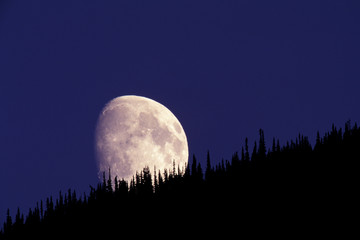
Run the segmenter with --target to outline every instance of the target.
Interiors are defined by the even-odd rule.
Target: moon
[[[188,144],[184,129],[173,113],[163,105],[151,99],[144,97],[132,95],[128,95],[115,98],[106,104],[99,116],[95,133],[95,148],[99,177],[105,172],[107,174],[110,168],[111,176],[128,181],[134,176],[142,171],[144,167],[149,167],[150,171],[156,170],[162,173],[166,169],[171,170],[174,162],[179,169],[184,169],[188,161]]]

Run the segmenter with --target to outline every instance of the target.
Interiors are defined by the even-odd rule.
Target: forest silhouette
[[[284,146],[280,146],[279,140],[274,138],[267,149],[263,130],[259,129],[259,140],[254,144],[254,148],[250,151],[247,137],[241,152],[234,153],[231,160],[224,160],[212,167],[209,151],[204,169],[194,155],[185,169],[181,169],[174,163],[173,168],[160,172],[146,167],[128,182],[117,178],[105,177],[105,172],[102,181],[96,187],[90,186],[90,193],[78,196],[76,192],[69,189],[67,193],[59,192],[57,197],[50,196],[45,201],[41,201],[26,213],[22,213],[18,210],[13,220],[8,209],[6,220],[0,233],[0,239],[23,239],[31,237],[48,239],[55,238],[89,238],[111,236],[118,238],[133,237],[175,237],[184,236],[191,237],[194,231],[203,232],[205,237],[217,232],[240,232],[247,228],[258,228],[269,225],[299,231],[305,228],[318,228],[321,223],[330,223],[351,213],[358,187],[358,170],[357,163],[360,159],[360,128],[348,121],[343,129],[338,129],[333,125],[331,131],[322,136],[317,132],[316,142],[313,148],[306,137],[300,134],[294,141],[287,142]],[[300,224],[303,218],[306,224]]]

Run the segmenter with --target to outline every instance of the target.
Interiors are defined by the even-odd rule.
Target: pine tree
[[[72,199],[71,190],[69,187],[68,192],[68,205],[71,205],[73,200]]]
[[[43,201],[41,199],[40,206],[40,216],[42,220],[44,216],[44,214]]]
[[[136,193],[136,189],[135,176],[133,176],[130,182],[129,194],[134,195]]]
[[[12,228],[12,219],[10,214],[10,210],[9,208],[7,209],[6,222],[4,224],[4,232],[5,234],[9,234],[11,232]]]
[[[321,140],[320,134],[318,130],[317,132],[316,139],[316,143],[315,148],[321,147],[320,146],[322,141]]]
[[[197,177],[199,181],[203,180],[203,175],[202,168],[200,163],[199,161],[197,168]]]
[[[173,169],[172,174],[175,179],[176,173],[176,164],[174,159],[173,161]]]
[[[164,182],[168,182],[169,181],[168,170],[166,169],[164,169]]]
[[[154,190],[156,195],[159,191],[159,187],[158,180],[156,172],[156,166],[154,166]]]
[[[112,186],[111,171],[109,167],[109,171],[108,178],[106,188],[108,192],[112,192],[113,188],[112,190]]]
[[[197,170],[197,163],[196,158],[194,153],[193,155],[193,159],[191,171],[191,174],[194,178],[196,176]]]
[[[64,201],[63,203],[63,198],[62,193],[63,192],[59,191],[59,201],[57,205],[56,203],[56,208],[57,208],[60,209],[58,208],[62,209],[63,205]]]
[[[158,178],[159,186],[159,190],[160,192],[164,183],[163,178],[159,169],[158,174]]]
[[[151,175],[150,170],[148,166],[146,166],[143,170],[143,193],[146,197],[150,197],[151,196],[153,192],[153,188]]]
[[[257,159],[256,160],[257,156],[257,144],[255,140],[254,145],[254,146],[251,158],[252,161],[256,161]]]
[[[207,156],[207,164],[205,174],[205,180],[208,181],[211,179],[212,171],[210,159],[210,154],[208,149]]]
[[[40,222],[40,213],[39,204],[37,201],[36,206],[34,210],[34,218],[37,224],[38,223]]]
[[[89,203],[87,201],[87,196],[85,192],[84,191],[83,196],[84,198],[83,203],[85,204]],[[81,202],[81,199],[80,200]]]
[[[231,164],[234,169],[235,167],[235,169],[239,167],[240,157],[239,159],[238,152],[235,152],[233,156],[232,155],[232,160]]]
[[[259,159],[264,160],[266,156],[266,148],[264,134],[264,132],[261,128],[259,131],[260,138],[259,143],[258,155]]]
[[[272,151],[273,153],[276,152],[276,147],[275,138],[273,138],[272,145]]]
[[[103,177],[102,186],[101,186],[103,191],[107,190],[106,189],[107,184],[106,186],[106,181],[105,170],[103,173]]]
[[[184,177],[185,180],[188,180],[190,177],[190,165],[187,163],[186,162]]]
[[[118,192],[119,190],[119,185],[118,180],[116,175],[114,181],[115,188],[115,192]]]
[[[13,231],[18,232],[22,231],[23,229],[24,222],[24,218],[23,214],[20,213],[20,209],[18,207],[17,212],[15,217],[15,221],[13,225]],[[1,238],[1,233],[0,235],[0,240]]]
[[[76,191],[74,189],[72,193],[72,198],[71,198],[74,205],[77,201]]]
[[[243,162],[245,160],[245,156],[244,147],[242,147],[241,154],[241,161]]]
[[[20,210],[18,207],[17,212],[15,219],[15,223],[18,225],[23,225],[24,222],[23,215],[21,215]]]
[[[226,170],[224,159],[222,159],[221,164],[221,171],[223,172],[227,171]]]
[[[248,162],[250,161],[250,158],[248,144],[248,138],[245,138],[245,161]]]
[[[180,165],[178,163],[178,168],[177,175],[178,177],[182,177],[184,169],[182,169],[184,168],[180,169]]]

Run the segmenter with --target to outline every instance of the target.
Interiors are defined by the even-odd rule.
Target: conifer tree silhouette
[[[196,158],[194,153],[193,155],[193,160],[192,164],[191,173],[192,176],[196,176],[197,174],[197,163]]]
[[[257,155],[259,160],[265,160],[266,154],[266,148],[265,141],[264,132],[261,128],[259,131],[260,138],[259,141],[258,155]]]
[[[272,151],[273,153],[276,152],[276,143],[275,138],[273,138],[272,145]]]
[[[12,219],[10,214],[10,210],[8,207],[6,217],[6,223],[5,221],[4,226],[3,228],[5,233],[11,233],[12,227]]]
[[[208,149],[207,154],[207,164],[205,172],[205,180],[208,181],[211,179],[212,175],[212,171],[210,159],[210,153]]]
[[[251,216],[263,217],[269,214],[303,216],[309,220],[312,211],[316,205],[316,212],[320,212],[319,206],[326,203],[331,204],[331,212],[336,212],[336,207],[351,209],[355,206],[351,201],[355,196],[358,185],[358,159],[360,159],[360,130],[356,124],[353,126],[347,121],[344,132],[333,125],[330,130],[321,137],[318,131],[315,145],[313,149],[308,138],[300,134],[292,141],[281,147],[278,139],[273,138],[271,150],[267,152],[263,130],[259,130],[260,139],[258,143],[255,141],[250,162],[247,137],[241,152],[241,159],[236,151],[230,161],[224,159],[212,168],[210,158],[210,151],[207,152],[205,175],[204,179],[200,162],[193,156],[193,163],[186,165],[185,170],[177,169],[174,161],[172,169],[165,169],[163,174],[154,169],[153,177],[147,165],[128,182],[123,179],[119,181],[116,175],[113,184],[110,172],[107,180],[104,171],[102,181],[95,188],[90,185],[90,193],[78,198],[75,190],[68,189],[64,194],[60,190],[54,204],[52,196],[46,198],[45,202],[41,201],[24,216],[18,207],[14,222],[8,208],[6,218],[0,233],[0,239],[24,239],[32,237],[39,239],[47,239],[57,237],[72,237],[77,234],[83,238],[105,237],[104,234],[115,234],[131,229],[135,231],[163,227],[180,226],[184,221],[178,216],[185,216],[189,226],[196,226],[201,218],[202,223],[211,224],[216,215],[218,221],[231,225],[235,215],[246,219]],[[334,196],[343,196],[335,201]]]
[[[257,152],[258,154],[257,147],[257,143],[255,140],[254,145],[254,147],[252,152],[251,159],[252,162],[256,162],[257,160]]]
[[[249,162],[250,160],[249,150],[248,145],[248,138],[245,138],[245,162]]]
[[[111,171],[109,167],[108,179],[107,182],[106,189],[108,192],[112,192],[113,188],[112,190],[112,184]]]

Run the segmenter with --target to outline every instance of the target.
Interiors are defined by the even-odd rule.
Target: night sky
[[[94,152],[94,132],[98,115],[106,102],[120,95],[140,95],[156,100],[171,110],[181,122],[188,137],[190,156],[194,153],[201,162],[205,162],[207,149],[211,151],[212,164],[231,157],[233,153],[241,150],[245,137],[249,137],[250,149],[258,136],[259,127],[263,129],[268,148],[273,137],[279,138],[282,145],[302,133],[314,143],[317,129],[322,134],[331,129],[332,122],[341,128],[348,119],[359,123],[360,81],[360,1],[354,0],[299,1],[237,0],[232,1],[192,0],[170,1],[96,1],[92,0],[74,1],[61,0],[13,1],[0,0],[0,220],[2,225],[7,207],[14,214],[18,206],[25,213],[39,201],[51,195],[57,197],[59,190],[74,189],[80,193],[89,192],[89,184],[96,185],[98,180]]]

